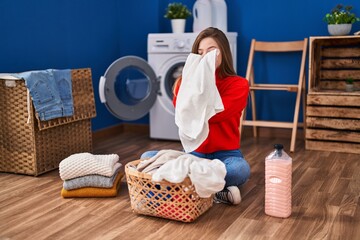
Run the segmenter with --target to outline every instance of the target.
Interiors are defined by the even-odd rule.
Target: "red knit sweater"
[[[240,148],[240,139],[239,128],[241,113],[246,106],[249,89],[248,81],[244,78],[237,76],[231,76],[221,79],[216,74],[216,85],[221,96],[224,107],[224,111],[218,113],[209,119],[209,134],[207,138],[196,151],[202,153],[211,153],[224,150],[235,150]],[[173,98],[174,107],[176,105],[176,98],[179,88],[178,86],[175,90],[174,100]]]

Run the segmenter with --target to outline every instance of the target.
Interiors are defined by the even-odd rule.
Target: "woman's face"
[[[217,49],[216,66],[217,69],[220,65],[222,60],[222,55],[219,49],[219,47],[215,40],[213,38],[209,37],[207,37],[200,41],[198,50],[198,54],[202,55],[203,56],[209,52],[213,50]]]

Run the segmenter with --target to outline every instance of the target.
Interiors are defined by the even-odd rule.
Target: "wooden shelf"
[[[321,150],[339,152],[356,153],[360,154],[360,36],[325,36],[323,37],[310,37],[309,74],[309,92],[307,96],[306,119],[305,147],[309,150]],[[347,78],[352,78],[354,82],[355,91],[349,92],[345,91],[345,82]]]
[[[360,90],[356,90],[351,92],[347,92],[343,90],[319,90],[315,88],[313,91],[309,92],[310,95],[332,95],[349,96],[360,96]]]

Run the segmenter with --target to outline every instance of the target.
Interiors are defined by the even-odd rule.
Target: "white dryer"
[[[172,103],[173,95],[172,90],[174,82],[181,73],[187,57],[190,52],[197,33],[188,33],[174,34],[171,33],[167,34],[149,34],[147,47],[148,51],[148,62],[136,56],[128,56],[120,58],[110,65],[100,80],[99,85],[99,93],[101,102],[105,104],[108,109],[112,114],[120,119],[129,121],[138,119],[150,112],[150,137],[154,139],[179,140],[178,129],[175,123],[175,110]],[[236,43],[237,33],[226,33],[229,41],[234,63],[234,67],[236,70],[236,55],[237,47]]]

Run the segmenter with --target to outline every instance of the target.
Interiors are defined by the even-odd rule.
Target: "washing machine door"
[[[135,56],[127,56],[118,59],[109,66],[104,75],[100,78],[99,87],[99,93],[101,102],[104,103],[108,110],[116,117],[123,120],[130,121],[139,119],[147,114],[155,102],[159,88],[159,83],[155,73],[151,66],[143,59]]]

